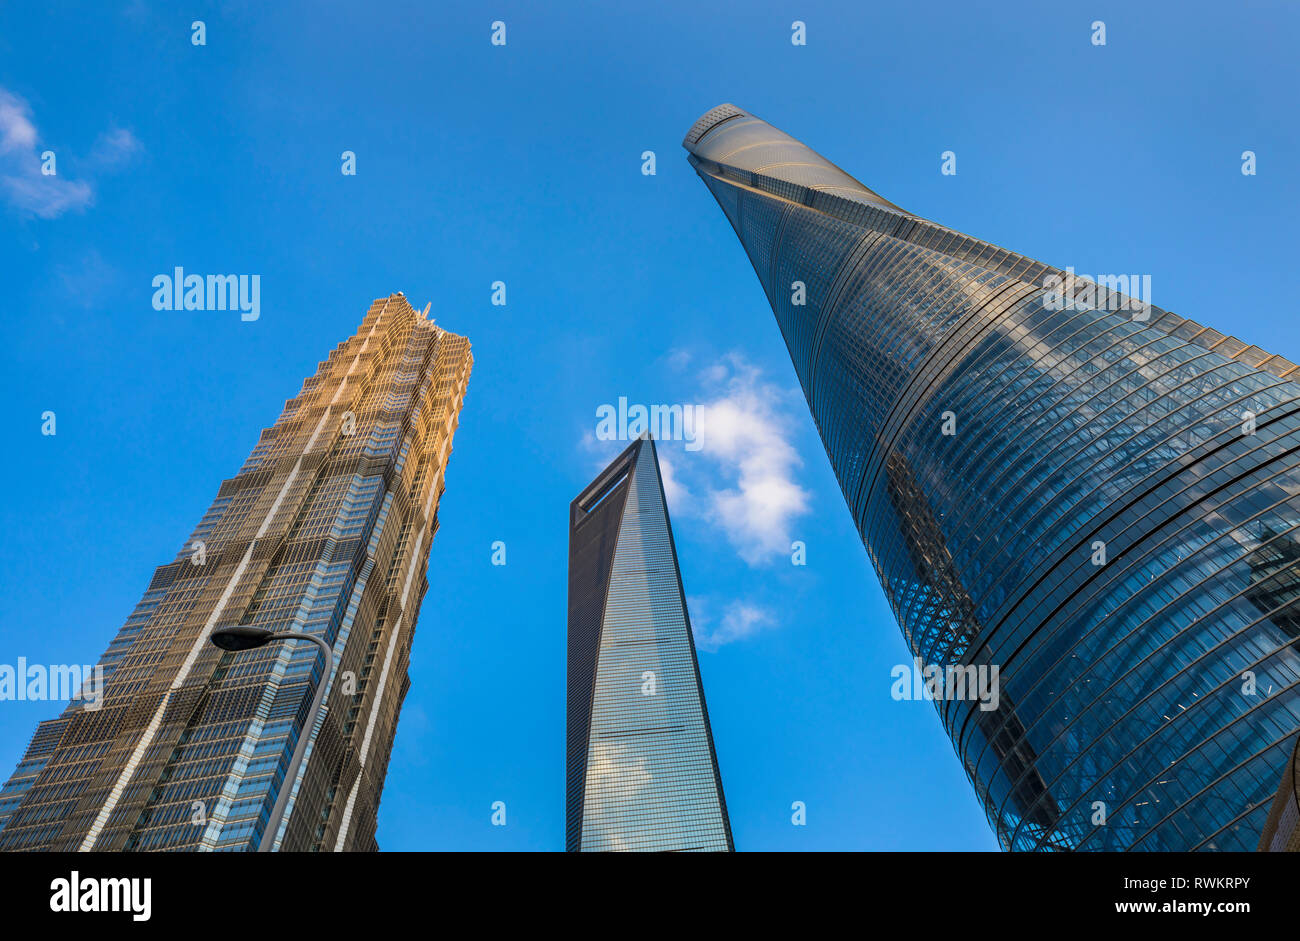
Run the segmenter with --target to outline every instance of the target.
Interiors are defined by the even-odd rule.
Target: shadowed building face
[[[1001,689],[992,712],[973,699],[937,700],[938,711],[1003,847],[1016,849],[1254,849],[1300,716],[1300,565],[1296,565],[1300,519],[1300,393],[1295,363],[1133,298],[1086,289],[1061,302],[1065,272],[915,216],[890,203],[793,138],[730,104],[701,116],[683,141],[692,165],[732,223],[767,296],[850,511],[909,647],[924,664],[999,667]]]
[[[638,439],[571,504],[568,643],[568,714],[566,787],[566,848],[570,851],[731,851],[732,840],[653,440]]]

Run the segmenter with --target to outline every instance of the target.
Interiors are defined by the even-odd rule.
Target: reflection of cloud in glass
[[[591,848],[599,850],[624,851],[635,849],[627,844],[623,838],[626,828],[610,819],[610,812],[629,806],[642,790],[648,787],[652,781],[645,756],[630,756],[627,745],[620,743],[594,742],[588,766],[586,817],[586,828],[590,838]]]

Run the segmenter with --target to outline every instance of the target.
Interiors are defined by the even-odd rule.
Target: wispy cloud
[[[668,353],[665,357],[666,364],[671,368],[679,371],[685,369],[690,363],[692,359],[692,355],[690,351],[682,348],[675,348]]]
[[[87,162],[94,168],[105,170],[117,170],[129,164],[143,149],[143,145],[129,130],[122,128],[114,128],[99,136],[92,148]]]
[[[62,173],[69,162],[56,153],[52,173],[45,172],[38,133],[29,104],[18,96],[0,87],[0,193],[8,204],[20,212],[50,220],[67,212],[84,210],[94,202],[94,192],[91,182],[85,179],[69,180]],[[87,168],[93,171],[111,172],[124,166],[143,150],[141,144],[127,129],[115,128],[99,136],[86,161]]]
[[[59,298],[87,310],[91,310],[104,303],[105,296],[119,286],[122,276],[118,270],[105,260],[97,249],[91,248],[77,256],[70,262],[61,262],[53,266],[53,288]]]
[[[719,622],[715,624],[710,611],[711,604],[704,598],[693,597],[688,600],[693,632],[697,646],[702,650],[715,651],[723,645],[749,637],[776,624],[776,620],[770,611],[749,601],[739,600],[730,602],[726,607]]]

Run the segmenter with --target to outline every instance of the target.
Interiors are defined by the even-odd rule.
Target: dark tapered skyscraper
[[[375,850],[376,815],[398,716],[409,684],[407,668],[450,451],[472,361],[468,341],[439,328],[398,294],[374,301],[357,334],[338,346],[266,431],[237,475],[223,482],[212,505],[172,562],[157,569],[145,595],[100,660],[107,684],[97,710],[75,701],[60,717],[41,723],[21,763],[0,794],[0,850],[246,850],[257,846],[282,787],[294,789],[276,846],[288,850]],[[214,628],[239,624],[319,635],[333,648],[328,664],[312,642],[279,643],[234,654],[208,642]],[[293,780],[284,780],[291,756],[302,735],[312,736],[306,760]],[[319,683],[329,684],[323,719],[310,728],[309,704]]]
[[[911,650],[927,666],[1000,669],[1000,697],[992,710],[960,695],[937,701],[941,717],[1002,845],[1014,849],[1253,850],[1300,719],[1300,564],[1300,388],[1294,363],[1151,305],[1147,283],[1133,275],[1073,283],[1067,273],[919,218],[889,203],[798,141],[729,104],[700,117],[684,141],[692,165],[727,214],[766,292],[851,513]]]
[[[571,503],[570,514],[566,800],[566,846],[569,851],[731,851],[733,844],[653,440],[638,439]]]

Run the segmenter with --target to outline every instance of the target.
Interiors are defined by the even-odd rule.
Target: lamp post
[[[319,682],[309,716],[309,720],[305,725],[288,768],[269,821],[258,846],[258,852],[270,852],[288,801],[298,769],[305,756],[306,747],[324,701],[332,657],[332,649],[323,639],[315,635],[290,631],[275,631],[249,626],[235,626],[214,630],[210,636],[211,643],[224,650],[235,652],[260,647],[274,640],[306,640],[316,643],[326,658],[326,671]]]

